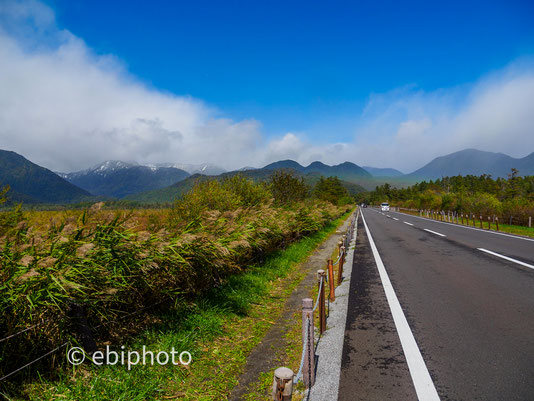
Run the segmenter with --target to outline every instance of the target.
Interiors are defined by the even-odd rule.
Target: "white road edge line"
[[[379,273],[385,293],[402,346],[417,395],[419,401],[435,401],[440,399],[431,377],[422,356],[419,348],[404,314],[381,258],[379,254],[363,214],[361,213],[363,223],[366,230],[371,247]]]
[[[394,217],[393,218],[394,220],[399,221],[399,219]]]
[[[468,226],[459,224],[455,224],[441,221],[434,220],[429,218],[419,216],[411,215],[401,212],[395,212],[405,216],[409,216],[415,218],[438,223],[452,226],[460,228],[468,229],[486,233],[504,236],[507,237],[529,241],[534,242],[534,238],[528,238],[510,234],[503,233],[490,230],[486,230]]]
[[[408,222],[404,221],[404,225],[405,224],[412,226],[413,226],[413,224]]]
[[[446,235],[444,234],[439,233],[428,229],[424,229],[424,231],[426,231],[442,237],[446,237]]]
[[[521,265],[529,268],[534,269],[534,266],[518,260],[505,256],[495,252],[493,252],[483,248],[476,248],[481,251],[495,256]]]

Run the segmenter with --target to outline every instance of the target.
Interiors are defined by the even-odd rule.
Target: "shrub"
[[[215,210],[222,212],[233,210],[242,207],[247,207],[256,206],[263,203],[267,203],[271,198],[271,194],[267,186],[263,183],[257,183],[240,175],[225,178],[220,181],[216,179],[198,182],[194,186],[182,199],[176,201],[173,206],[170,213],[170,219],[171,227],[175,227],[181,223],[194,223],[201,215],[205,210]]]
[[[269,177],[268,185],[274,199],[277,204],[289,204],[295,202],[301,201],[307,197],[309,193],[309,188],[305,183],[303,177],[298,177],[286,170],[277,170]]]
[[[321,177],[319,181],[316,184],[314,190],[314,195],[319,199],[328,201],[334,204],[341,205],[347,204],[351,202],[351,198],[348,191],[342,184],[338,177],[331,177],[325,178]]]
[[[500,214],[502,207],[501,202],[494,196],[490,194],[486,193],[479,193],[466,199],[466,204],[468,208],[465,212],[472,212],[478,215],[486,215]]]
[[[265,183],[256,183],[252,180],[238,174],[230,177],[224,178],[222,182],[222,187],[236,195],[240,198],[240,205],[245,207],[254,206],[267,202],[271,199],[272,195],[268,187]]]

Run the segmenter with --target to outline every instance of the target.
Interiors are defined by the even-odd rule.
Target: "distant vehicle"
[[[361,206],[363,208],[367,208],[367,204],[366,203],[362,203]]]
[[[389,203],[385,202],[384,201],[381,205],[381,211],[388,211],[389,213],[390,208]]]

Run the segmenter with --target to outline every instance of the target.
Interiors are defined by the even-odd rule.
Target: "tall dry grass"
[[[123,320],[120,324],[112,323],[131,313],[169,299],[186,301],[221,283],[227,277],[243,270],[269,253],[322,228],[325,223],[341,215],[347,209],[312,199],[280,205],[274,203],[267,186],[237,179],[224,183],[199,185],[170,210],[150,210],[116,211],[102,210],[100,203],[85,211],[47,212],[22,212],[18,209],[2,215],[0,229],[0,338],[41,323],[45,323],[0,345],[0,377],[16,366],[65,341],[73,340],[75,336],[68,310],[73,303],[84,305],[90,325],[109,335],[118,335],[131,329]]]

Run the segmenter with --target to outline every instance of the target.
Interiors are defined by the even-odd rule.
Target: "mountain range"
[[[122,198],[129,195],[164,187],[171,185],[188,177],[190,173],[176,167],[150,166],[144,166],[134,163],[130,163],[119,161],[106,161],[106,162],[85,170],[71,173],[59,173],[57,174],[69,182],[87,191],[92,194],[117,198]]]
[[[380,168],[365,166],[361,167],[369,172],[373,177],[399,177],[404,175],[405,174],[400,171],[392,168]]]
[[[269,164],[262,169],[267,170],[273,170],[283,168],[289,168],[304,174],[313,173],[318,173],[325,176],[336,176],[341,179],[349,181],[364,178],[371,178],[372,176],[370,173],[361,167],[351,162],[345,162],[338,165],[330,166],[326,165],[322,162],[316,161],[305,167],[292,160],[283,160]]]
[[[10,200],[14,202],[35,203],[69,203],[87,200],[91,197],[90,193],[68,182],[53,172],[36,164],[33,163],[22,156],[12,151],[0,150],[0,185],[10,185],[10,190],[8,194]]]
[[[436,158],[421,168],[405,176],[407,178],[412,178],[416,180],[427,179],[435,179],[447,176],[466,175],[474,175],[479,176],[483,174],[488,174],[494,177],[506,177],[510,173],[512,168],[518,169],[520,175],[534,175],[534,152],[523,158],[514,158],[502,153],[487,152],[474,149],[467,149]]]
[[[390,168],[361,167],[351,162],[346,162],[332,166],[316,161],[306,167],[292,160],[283,160],[266,165],[262,168],[246,167],[230,172],[211,164],[189,164],[165,163],[149,165],[140,165],[134,162],[108,161],[88,169],[70,173],[56,173],[35,164],[13,151],[0,150],[0,186],[7,184],[12,188],[9,194],[12,201],[30,203],[65,203],[82,202],[105,198],[123,198],[140,202],[169,202],[189,190],[196,181],[215,176],[219,179],[237,174],[242,174],[255,180],[264,180],[276,169],[287,169],[304,178],[307,183],[312,184],[322,176],[338,176],[351,193],[357,193],[387,182],[397,186],[406,186],[422,180],[436,179],[444,176],[489,174],[495,177],[506,177],[513,167],[518,170],[520,175],[534,175],[534,152],[523,158],[513,158],[502,153],[487,152],[474,149],[467,149],[436,158],[424,166],[409,174]]]

